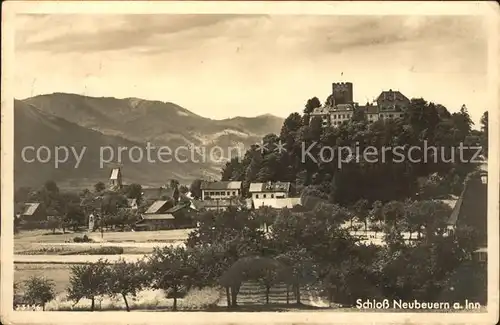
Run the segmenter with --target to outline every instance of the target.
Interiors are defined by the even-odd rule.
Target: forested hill
[[[464,150],[463,159],[460,159],[460,146],[487,144],[487,111],[481,120],[482,131],[472,130],[473,123],[465,107],[454,113],[450,113],[444,106],[427,102],[423,99],[413,99],[403,118],[368,123],[362,114],[355,114],[352,120],[337,127],[321,128],[321,120],[317,117],[311,119],[307,113],[312,110],[311,105],[319,106],[319,101],[314,98],[307,102],[304,114],[292,113],[284,121],[280,134],[269,134],[263,138],[263,146],[253,146],[241,161],[234,159],[226,164],[222,172],[222,180],[242,180],[246,191],[250,182],[287,181],[294,183],[295,192],[315,196],[344,205],[350,205],[362,198],[371,202],[378,201],[401,200],[420,195],[421,198],[443,196],[450,193],[459,194],[466,174],[474,169],[477,164],[466,162],[471,160],[477,150]],[[339,152],[340,147],[351,147],[353,154],[347,163],[349,154],[345,148]],[[365,149],[377,154],[362,155]],[[488,155],[486,145],[481,154]],[[284,149],[279,151],[280,141]],[[436,147],[438,151],[425,148]],[[385,157],[381,152],[385,148]]]

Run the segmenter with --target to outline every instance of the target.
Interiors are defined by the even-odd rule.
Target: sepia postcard
[[[6,1],[2,13],[1,176],[1,324],[217,324],[222,323],[403,324],[497,324],[499,300],[499,66],[500,9],[496,2],[360,2],[74,1]]]

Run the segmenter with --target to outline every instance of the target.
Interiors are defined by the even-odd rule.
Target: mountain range
[[[210,119],[196,114],[174,103],[146,100],[135,98],[90,97],[75,94],[55,93],[14,101],[15,186],[38,186],[47,180],[53,180],[63,187],[80,188],[89,187],[99,181],[107,182],[111,168],[121,166],[124,183],[139,183],[152,186],[162,185],[174,178],[185,184],[196,178],[218,178],[225,158],[236,155],[238,151],[229,148],[239,148],[242,153],[268,133],[279,133],[283,122],[282,118],[266,114],[255,117],[238,117],[221,120]],[[39,147],[44,146],[50,149],[52,156],[47,163],[23,161],[21,151],[28,146]],[[76,153],[86,148],[79,167],[75,168],[77,161],[70,149],[68,161],[62,163],[56,168],[54,162],[54,153],[57,146],[73,147]],[[156,154],[159,147],[168,147],[171,158],[178,157],[182,158],[159,161]],[[107,159],[112,151],[115,157],[101,167],[101,149],[104,153],[103,157]],[[147,159],[146,147],[148,143],[152,148],[152,160]],[[122,152],[122,159],[118,162],[118,147],[129,148]],[[33,159],[36,153],[31,149],[26,154],[28,159]],[[133,152],[128,150],[135,146],[142,148]],[[64,150],[59,148],[60,156],[64,156]],[[47,149],[44,151],[41,156],[45,158]],[[215,150],[216,145],[223,150]],[[139,151],[144,154],[141,160]]]

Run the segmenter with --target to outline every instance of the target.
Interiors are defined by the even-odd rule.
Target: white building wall
[[[224,190],[202,190],[202,200],[206,200],[208,197],[215,200],[218,199],[229,199],[235,196],[240,196],[240,189],[234,189],[226,190],[228,189]]]
[[[252,199],[255,200],[261,199],[280,198],[288,198],[288,193],[286,192],[253,192],[252,195]]]

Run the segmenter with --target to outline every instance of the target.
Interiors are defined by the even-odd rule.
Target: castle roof
[[[366,106],[360,106],[359,108],[363,110],[366,114],[378,114],[379,112],[378,106],[372,105],[368,105]]]
[[[380,95],[378,96],[376,100],[378,101],[383,100],[390,100],[388,101],[396,100],[400,100],[409,101],[409,99],[399,91],[394,91],[391,89],[387,91],[382,91]]]

